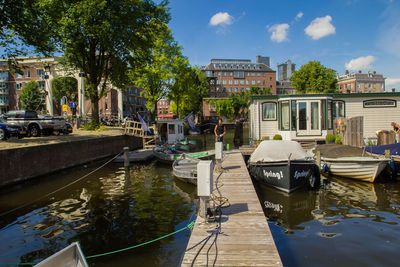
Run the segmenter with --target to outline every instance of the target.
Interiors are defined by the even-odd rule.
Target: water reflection
[[[22,210],[4,219],[0,217],[1,225],[5,225],[0,230],[0,237],[3,241],[0,245],[0,262],[37,262],[45,258],[74,241],[79,241],[86,256],[122,248],[148,241],[172,232],[185,226],[191,216],[194,209],[194,196],[192,190],[186,191],[185,186],[177,186],[169,166],[159,166],[155,162],[145,165],[134,165],[126,176],[126,170],[117,165],[110,165],[75,186],[56,195],[26,208],[26,213]],[[173,236],[139,249],[96,259],[90,260],[91,266],[130,266],[134,262],[144,266],[176,266],[189,238],[189,233],[182,232],[178,235]],[[65,179],[65,184],[69,182],[69,176],[63,177],[58,176],[57,181]],[[13,190],[10,190],[9,199],[13,202]],[[5,208],[1,202],[0,210]],[[47,192],[44,187],[42,192]]]
[[[400,182],[378,183],[373,184],[338,178],[331,178],[317,191],[300,191],[289,195],[268,187],[258,185],[258,193],[282,260],[285,266],[335,266],[339,265],[350,266],[397,266],[398,262],[395,259],[400,248]]]

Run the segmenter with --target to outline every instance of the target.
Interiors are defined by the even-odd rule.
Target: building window
[[[9,79],[9,75],[8,71],[3,71],[1,72],[0,73],[0,81],[8,81]]]
[[[228,84],[232,85],[232,80],[228,80]]]
[[[270,77],[270,81],[272,81],[272,77]]]
[[[371,88],[372,86],[370,82],[368,87]]]
[[[230,86],[228,90],[230,92],[232,92],[232,88]]]
[[[357,88],[360,88],[360,83],[357,83]]]
[[[262,120],[276,120],[276,103],[272,102],[264,102],[266,103],[262,103]]]
[[[38,82],[39,86],[39,89],[43,91],[45,90],[45,82],[44,81],[40,81]]]
[[[224,86],[226,84],[226,80],[223,80],[222,83]]]
[[[266,77],[266,73],[263,73],[263,77]]]
[[[37,72],[37,77],[40,79],[44,79],[45,75],[45,71],[42,69],[38,69]]]
[[[271,90],[272,89],[272,85],[270,85]]]
[[[238,88],[234,88],[234,91],[235,93],[238,92]]]
[[[255,85],[256,83],[256,81],[254,80],[252,80],[252,85]]]
[[[16,83],[16,88],[17,90],[21,90],[22,88],[22,83]]]
[[[22,74],[18,73],[16,73],[16,77],[15,75],[16,79],[18,79],[22,78]]]
[[[232,72],[229,72],[229,76],[232,76]]]
[[[240,84],[243,85],[244,85],[244,80],[240,80]]]
[[[224,72],[222,72],[222,76],[226,76],[226,73]]]
[[[105,110],[108,110],[108,104],[109,103],[105,102]]]
[[[30,71],[26,71],[25,70],[24,75],[26,78],[30,78]]]
[[[257,85],[261,85],[261,81],[259,80],[257,80]]]
[[[241,88],[240,91],[243,92],[244,92],[244,88]]]
[[[246,76],[249,76],[250,75],[247,71],[246,74]]]
[[[260,77],[262,75],[259,73],[257,73],[257,76]]]
[[[263,85],[266,85],[266,81],[264,79],[263,81]]]
[[[255,73],[253,71],[251,76],[255,76]]]
[[[246,85],[249,85],[250,83],[250,81],[248,80],[246,80]]]
[[[235,71],[234,73],[234,77],[237,78],[244,78],[244,72],[242,71]]]
[[[238,82],[238,80],[234,80],[234,84],[236,85],[240,84]]]

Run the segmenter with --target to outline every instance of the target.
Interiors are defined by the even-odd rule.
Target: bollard
[[[128,158],[129,147],[125,147],[123,148],[124,158],[124,167],[129,167],[130,165],[129,156]]]
[[[321,152],[318,150],[316,153],[316,157],[315,155],[316,161],[316,165],[319,167],[317,168],[321,168]]]
[[[215,145],[215,163],[216,171],[220,171],[222,170],[222,166],[223,150],[223,143],[221,142],[216,142]]]
[[[197,193],[200,198],[200,205],[199,216],[205,219],[206,221],[207,217],[207,210],[209,205],[209,201],[211,194],[213,190],[213,164],[211,160],[201,160],[197,165],[197,185],[198,193]]]

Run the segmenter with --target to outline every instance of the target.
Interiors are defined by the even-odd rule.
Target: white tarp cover
[[[265,162],[276,162],[285,161],[289,159],[292,160],[304,160],[309,159],[310,156],[305,151],[298,142],[294,141],[278,140],[266,140],[261,142],[252,154],[249,160],[250,163]]]

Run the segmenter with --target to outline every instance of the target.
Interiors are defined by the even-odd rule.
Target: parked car
[[[45,115],[38,115],[36,111],[22,110],[17,110],[15,111],[10,111],[3,115],[6,121],[6,122],[12,125],[17,125],[25,127],[27,130],[27,134],[34,137],[40,136],[42,133],[46,133],[51,134],[56,130],[61,130],[66,123],[64,118],[56,118],[51,116]]]
[[[26,129],[22,126],[17,125],[13,125],[0,121],[0,140],[5,140],[11,137],[23,138],[26,134]]]

